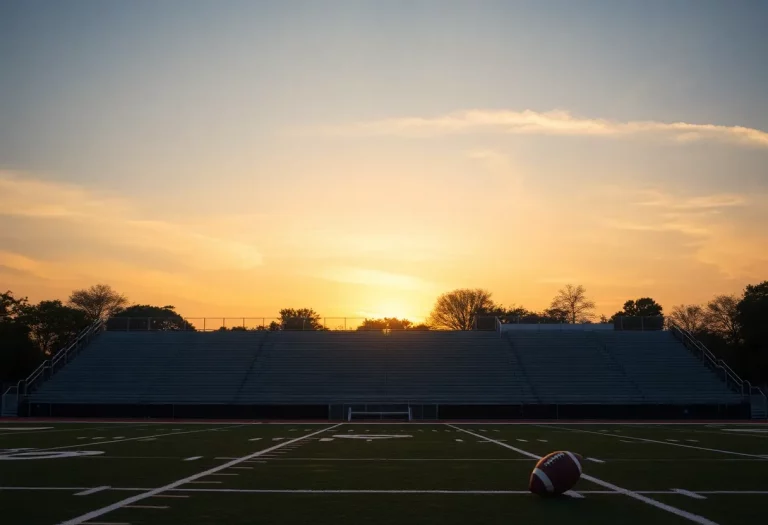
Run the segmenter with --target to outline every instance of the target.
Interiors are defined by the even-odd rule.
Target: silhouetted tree
[[[704,309],[698,305],[679,305],[674,307],[668,317],[675,324],[681,328],[688,331],[693,334],[698,334],[702,332],[706,325],[706,315]]]
[[[750,365],[750,372],[749,377],[754,381],[768,381],[768,280],[759,284],[747,286],[743,297],[737,306],[737,320],[740,326],[740,331],[747,354],[745,358]]]
[[[132,305],[111,318],[107,324],[108,329],[113,330],[155,330],[164,331],[187,330],[195,330],[195,327],[174,310],[174,306],[169,305],[161,307],[149,305]]]
[[[430,317],[430,323],[435,327],[456,330],[469,330],[473,329],[477,315],[482,312],[491,311],[494,307],[490,292],[482,289],[458,289],[439,296],[434,307]]]
[[[663,307],[653,299],[648,297],[633,300],[629,300],[624,303],[623,309],[617,312],[608,322],[612,322],[617,317],[621,316],[644,317],[661,316],[663,311]]]
[[[38,304],[24,307],[20,319],[29,329],[31,339],[37,346],[40,352],[45,355],[53,355],[74,340],[75,338],[89,323],[86,313],[80,310],[63,305],[61,301],[56,300],[52,301],[42,301]]]
[[[587,321],[593,316],[592,311],[595,307],[595,303],[587,298],[585,289],[582,285],[576,286],[569,284],[558,292],[557,296],[552,301],[549,312],[565,312],[567,316],[567,321],[573,324]]]
[[[87,289],[77,290],[73,291],[69,298],[68,304],[72,307],[79,309],[85,312],[88,319],[92,322],[98,319],[105,319],[114,315],[120,311],[127,303],[127,298],[114,290],[109,285],[101,284],[97,284]]]
[[[739,313],[738,307],[740,299],[734,295],[719,295],[707,303],[705,313],[706,330],[723,338],[725,342],[731,345],[739,345],[741,338],[741,327],[738,319]]]
[[[26,377],[44,360],[44,356],[32,341],[29,328],[23,321],[23,312],[29,306],[26,298],[15,298],[10,290],[6,292],[0,295],[0,382],[6,382],[17,381]]]
[[[280,309],[279,315],[280,317],[280,325],[283,330],[323,330],[324,328],[320,320],[320,315],[311,308],[302,308],[296,309],[290,308]]]

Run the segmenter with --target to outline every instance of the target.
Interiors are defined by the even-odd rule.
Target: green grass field
[[[713,523],[739,525],[764,523],[768,512],[768,425],[706,424],[697,425],[605,424],[338,424],[110,423],[0,422],[0,523],[5,525],[70,524],[329,524],[500,524],[521,523],[634,524]],[[585,457],[584,476],[569,496],[545,499],[527,493],[528,477],[537,456],[561,449],[579,452]]]

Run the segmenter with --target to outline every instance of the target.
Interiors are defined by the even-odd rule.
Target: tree
[[[565,288],[561,289],[553,300],[550,307],[550,311],[563,312],[567,313],[567,321],[573,324],[590,320],[593,316],[592,311],[595,307],[595,303],[587,298],[585,288],[580,285],[575,287],[569,283]]]
[[[663,307],[653,299],[648,297],[644,297],[636,300],[629,300],[624,303],[623,309],[615,314],[610,320],[611,322],[617,317],[621,316],[644,317],[653,317],[662,315]]]
[[[105,319],[111,317],[123,309],[127,303],[127,298],[114,290],[109,285],[101,284],[97,284],[87,289],[77,290],[73,291],[69,298],[68,304],[85,312],[89,320],[92,322],[98,319]]]
[[[26,377],[43,361],[44,356],[36,347],[31,338],[29,327],[24,323],[23,314],[28,305],[26,298],[15,298],[10,290],[0,295],[0,382],[6,382],[17,381]]]
[[[681,328],[693,334],[699,333],[703,331],[706,325],[706,315],[704,309],[698,305],[680,305],[674,307],[668,317],[675,324]]]
[[[440,328],[445,328],[455,330],[470,330],[474,327],[477,315],[482,312],[490,311],[494,306],[490,292],[482,289],[458,289],[439,296],[430,316],[430,324]]]
[[[707,303],[705,313],[706,329],[711,332],[723,338],[728,344],[735,345],[739,343],[741,338],[741,328],[738,320],[739,310],[738,311],[739,298],[734,295],[719,295]]]
[[[744,340],[745,346],[751,349],[756,350],[768,351],[768,281],[765,281],[760,284],[747,286],[743,298],[737,305],[737,314],[736,319],[741,328],[741,334]]]
[[[37,305],[25,307],[20,319],[29,329],[30,336],[37,346],[40,352],[45,355],[53,355],[73,341],[76,337],[89,323],[86,313],[80,310],[63,305],[61,301],[55,300],[51,301],[42,301]]]
[[[194,331],[195,327],[174,310],[174,306],[168,305],[161,307],[149,305],[132,305],[110,318],[107,323],[107,328],[111,330],[151,330],[168,331],[189,330]]]
[[[311,308],[301,308],[297,309],[289,308],[280,309],[279,315],[281,320],[281,326],[283,330],[323,330],[324,328],[320,321],[320,315]]]

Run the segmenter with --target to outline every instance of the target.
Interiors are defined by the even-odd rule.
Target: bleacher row
[[[732,391],[668,332],[555,331],[485,332],[282,332],[103,332],[81,354],[32,394],[31,403],[78,404],[231,404],[254,405],[358,403],[515,404],[656,404],[739,403],[742,396]]]

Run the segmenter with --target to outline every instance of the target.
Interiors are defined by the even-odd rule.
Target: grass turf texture
[[[56,524],[232,462],[231,466],[114,510],[82,523],[175,524],[326,523],[336,525],[365,523],[440,524],[533,522],[548,523],[564,520],[581,524],[697,523],[684,515],[684,511],[719,524],[739,524],[763,521],[768,503],[768,425],[652,425],[592,424],[588,425],[414,424],[308,424],[60,423],[0,422],[0,450],[17,450],[0,459],[0,521],[4,524]],[[537,455],[560,449],[571,450],[603,462],[584,461],[584,473],[680,510],[677,515],[583,479],[573,489],[584,498],[543,499],[526,493],[528,477],[535,460],[503,444]],[[19,449],[32,449],[20,453],[69,453],[98,451],[100,455],[19,460]],[[268,452],[234,464],[237,459],[271,448]],[[85,495],[76,494],[104,485],[111,487]],[[376,440],[375,435],[411,436]],[[323,429],[329,429],[311,437],[287,443]],[[41,430],[7,430],[29,428],[51,427]]]

